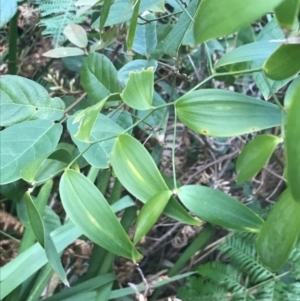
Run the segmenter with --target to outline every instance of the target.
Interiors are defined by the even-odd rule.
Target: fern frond
[[[275,275],[261,265],[258,258],[255,247],[255,243],[256,235],[251,233],[237,233],[226,240],[224,243],[219,246],[219,250],[224,254],[230,259],[232,264],[238,268],[238,270],[242,272],[249,277],[250,282],[253,284],[259,283],[273,277]]]
[[[43,31],[43,35],[49,35],[53,37],[53,46],[58,47],[65,39],[63,32],[64,28],[71,23],[81,23],[87,18],[86,14],[79,17],[76,16],[76,11],[79,9],[75,6],[76,0],[65,0],[61,1],[55,0],[32,0],[31,2],[36,5],[37,5],[42,17],[40,23],[46,29]]]
[[[296,283],[291,284],[288,286],[288,290],[285,293],[283,298],[281,299],[284,301],[299,301],[300,299],[300,283],[298,282]]]
[[[286,284],[281,281],[270,281],[265,285],[260,287],[255,295],[257,301],[267,301],[265,300],[271,301],[275,301],[284,300],[283,296],[286,292],[287,288]]]

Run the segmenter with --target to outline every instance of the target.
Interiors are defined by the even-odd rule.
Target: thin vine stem
[[[177,190],[176,170],[175,159],[175,144],[177,132],[177,111],[175,106],[174,108],[174,126],[173,135],[172,152],[172,169],[173,175],[174,189]]]

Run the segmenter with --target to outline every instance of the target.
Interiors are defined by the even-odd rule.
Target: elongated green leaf
[[[46,120],[36,120],[32,121],[26,121],[7,128],[0,132],[1,146],[0,154],[1,162],[1,184],[12,183],[21,177],[21,170],[26,164],[46,154],[53,152],[55,149],[62,132],[62,125],[53,123],[53,122]]]
[[[294,26],[299,11],[300,1],[298,0],[284,0],[279,6],[275,8],[275,15],[278,22],[283,29],[292,30]]]
[[[215,69],[216,68],[226,65],[256,60],[263,60],[268,58],[275,50],[280,44],[279,42],[259,41],[260,42],[255,42],[244,45],[234,49],[227,53],[219,59],[215,65]],[[261,62],[261,67],[263,64]]]
[[[263,220],[255,213],[250,209],[237,200],[218,190],[203,186],[195,185],[189,185],[187,186],[183,186],[178,189],[178,196],[183,204],[191,211],[204,220],[217,225],[228,228],[251,232],[258,232],[263,224]]]
[[[54,270],[58,275],[65,285],[69,286],[66,275],[61,263],[60,258],[54,243],[49,233],[45,228],[45,226],[41,216],[32,199],[29,193],[30,192],[26,192],[24,196],[25,200],[28,217],[32,228],[37,240],[44,249],[48,259]]]
[[[82,111],[77,115],[75,117],[72,123],[76,123],[80,121],[79,128],[78,126],[78,131],[75,135],[76,139],[80,140],[84,142],[90,142],[89,138],[94,125],[99,114],[101,110],[106,102],[108,98],[107,96],[106,98],[105,98],[95,105],[91,106],[86,109]]]
[[[296,98],[297,100],[297,95],[299,95],[300,77],[300,76],[298,77],[292,81],[292,82],[289,86],[285,94],[284,101],[284,107],[287,109],[289,109],[291,105],[294,101]]]
[[[276,80],[283,80],[295,75],[300,71],[300,44],[282,44],[268,59],[265,63],[263,67],[266,75],[271,79]]]
[[[83,175],[73,170],[66,170],[61,179],[59,188],[60,194],[64,208],[72,221],[78,226],[87,237],[97,244],[115,254],[136,260],[141,258],[141,256],[134,248],[129,238],[114,213],[101,193],[91,181]]]
[[[194,30],[195,39],[197,43],[201,43],[211,39],[223,36],[234,32],[250,24],[258,19],[265,14],[272,10],[284,0],[272,0],[266,1],[254,0],[250,2],[246,2],[238,0],[229,0],[225,2],[221,0],[205,0],[201,2],[195,21]]]
[[[239,135],[277,126],[281,124],[281,116],[278,107],[272,104],[247,96],[241,94],[223,90],[213,89],[204,89],[188,93],[177,100],[175,104],[179,118],[186,126],[199,133],[206,135],[221,137],[225,137]]]
[[[85,29],[81,26],[77,24],[68,24],[64,29],[63,33],[71,43],[80,48],[84,48],[87,47],[88,43],[87,35]]]
[[[119,30],[118,26],[112,26],[114,27],[110,27],[107,31],[103,32],[101,32],[101,38],[97,43],[93,44],[90,48],[90,53],[95,52],[98,50],[104,49],[105,48],[116,40],[118,36]],[[112,0],[108,0],[110,1]]]
[[[7,1],[5,0],[0,0],[0,28],[4,27],[5,24],[10,21],[10,19],[14,16],[17,11],[17,5],[18,5],[16,0]]]
[[[75,56],[80,56],[85,54],[84,50],[76,47],[57,47],[59,48],[52,49],[44,53],[43,56],[53,58],[61,58]]]
[[[60,98],[50,98],[46,89],[37,83],[29,79],[14,75],[5,75],[1,76],[0,83],[0,126],[9,126],[27,120],[39,119],[56,120],[60,119],[63,117],[65,106],[63,102]]]
[[[287,116],[285,138],[285,143],[286,159],[287,167],[286,174],[288,183],[292,196],[300,203],[300,172],[299,168],[300,164],[300,138],[299,140],[300,122],[299,116],[300,108],[300,83],[299,78],[293,86],[293,91],[291,99],[291,103],[288,110]],[[289,91],[289,96],[291,93]]]
[[[138,53],[145,56],[149,57],[149,55],[153,52],[156,47],[157,43],[156,24],[156,22],[149,22],[151,23],[142,24],[138,24],[133,44],[133,50]],[[142,17],[147,20],[151,20],[156,19],[154,15],[150,13],[147,14]]]
[[[160,192],[168,189],[157,168],[150,155],[140,142],[131,136],[126,134],[120,134],[116,140],[111,155],[111,163],[115,173],[120,181],[127,190],[141,201],[146,202]]]
[[[280,40],[284,39],[284,35],[275,18],[273,18],[270,22],[266,24],[260,32],[257,37],[257,42],[261,41]],[[257,86],[262,93],[265,99],[269,99],[272,94],[268,85],[265,80],[264,76],[262,72],[255,72],[252,76]],[[286,85],[291,79],[291,78],[281,81],[275,81],[269,80],[269,84],[273,92],[277,91],[282,87]],[[256,60],[251,63],[251,68],[261,68],[266,60],[264,59],[262,60]]]
[[[261,135],[257,136],[243,148],[238,158],[236,166],[237,176],[237,182],[241,183],[245,182],[249,180],[257,174],[269,160],[278,143],[279,143],[281,139],[275,136],[266,134]]]
[[[165,39],[163,45],[163,52],[171,56],[174,56],[177,52],[182,43],[185,36],[192,22],[189,16],[184,12],[183,12],[179,18],[177,22]],[[197,12],[197,8],[199,4],[200,0],[194,0],[189,3],[189,4],[186,10],[193,18]]]
[[[105,56],[101,54],[97,53],[91,53],[85,60],[81,69],[81,84],[90,97],[98,101],[100,101],[112,93],[120,92],[120,87],[117,78],[117,72],[111,61]]]
[[[171,190],[166,190],[158,193],[154,197],[147,201],[147,202],[142,208],[138,216],[134,238],[134,245],[144,236],[145,236],[152,227],[154,225],[165,208],[172,194]]]
[[[285,190],[281,195],[270,213],[259,234],[257,244],[257,251],[263,264],[272,271],[277,271],[284,265],[288,258],[296,241],[300,231],[300,221],[299,217],[300,213],[300,203],[295,201],[292,197],[289,190]]]
[[[142,110],[147,110],[152,108],[152,102],[154,87],[154,69],[151,67],[146,70],[143,70],[139,72],[130,72],[128,82],[127,80],[126,86],[124,90],[121,94],[121,97],[126,104],[131,107],[135,109]]]
[[[148,60],[136,59],[138,60],[131,61],[124,65],[118,72],[118,79],[121,83],[125,85],[128,80],[130,72],[137,72],[148,69],[149,67],[153,67],[154,71],[156,70],[157,66],[157,61],[153,59],[149,60]]]
[[[102,114],[98,114],[98,116],[91,132],[90,137],[90,141],[99,141],[91,146],[83,155],[89,164],[98,168],[108,168],[109,155],[112,149],[115,139],[113,137],[119,134],[125,130],[108,117]],[[78,130],[78,124],[73,124],[74,117],[70,117],[67,122],[67,126],[70,133],[72,139],[82,153],[89,146],[89,144],[78,140],[75,136]]]
[[[102,35],[102,29],[103,29],[109,13],[110,9],[111,6],[113,1],[111,0],[104,0],[104,1],[101,11],[100,27],[99,30]]]
[[[128,30],[127,37],[126,46],[127,44],[127,51],[131,51],[133,47],[133,44],[136,32],[138,17],[140,8],[141,0],[136,0],[132,1],[134,3],[133,7],[133,11],[132,16],[130,21],[130,25]]]

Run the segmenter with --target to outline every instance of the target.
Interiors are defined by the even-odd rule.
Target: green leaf
[[[121,94],[121,97],[126,104],[131,107],[135,109],[142,110],[147,110],[152,108],[152,102],[154,86],[154,69],[151,67],[146,70],[143,70],[139,72],[130,72],[128,81],[125,88]]]
[[[126,85],[126,83],[128,80],[130,72],[137,72],[148,69],[148,68],[153,67],[154,71],[156,70],[157,66],[157,61],[153,59],[149,60],[137,59],[138,60],[131,61],[124,65],[118,72],[118,79],[122,84]]]
[[[93,144],[83,155],[89,164],[95,167],[100,168],[108,168],[109,155],[111,152],[115,139],[113,136],[116,136],[125,130],[108,117],[99,113],[90,135],[90,141],[101,141]],[[74,117],[70,117],[67,122],[67,127],[71,135],[72,140],[77,146],[80,152],[83,152],[90,144],[78,140],[75,136],[78,130],[78,124],[73,124]]]
[[[0,154],[1,162],[1,184],[11,183],[21,178],[21,169],[27,164],[46,154],[48,154],[54,151],[60,138],[62,131],[62,125],[53,123],[53,122],[46,120],[35,120],[33,121],[26,121],[7,128],[0,132],[1,146]]]
[[[265,25],[260,32],[257,37],[257,42],[262,41],[277,40],[284,39],[284,35],[282,31],[278,25],[274,17],[270,22]],[[265,80],[264,76],[262,72],[256,72],[252,74],[252,75],[255,82],[257,86],[262,93],[265,99],[269,99],[272,94],[268,85]],[[280,81],[275,81],[269,80],[269,84],[273,92],[274,93],[287,84],[291,79]],[[265,59],[261,60],[256,60],[251,63],[251,69],[260,68],[264,65]]]
[[[132,16],[130,20],[130,23],[129,28],[127,34],[126,47],[127,45],[127,51],[131,51],[133,47],[133,44],[136,32],[138,16],[139,16],[139,12],[141,1],[142,0],[133,0],[135,1],[130,1],[130,6],[133,2],[133,11]]]
[[[169,190],[166,185],[151,156],[143,146],[134,138],[126,134],[120,134],[118,137],[114,145],[111,155],[111,162],[114,172],[124,187],[132,194],[141,201],[145,203],[159,192]],[[164,213],[175,219],[187,224],[196,225],[200,225],[199,221],[193,219],[175,199],[171,198],[165,209]]]
[[[297,98],[297,94],[299,93],[300,77],[300,76],[298,77],[291,82],[293,83],[291,83],[286,91],[284,99],[284,105],[285,109],[289,109],[294,100]]]
[[[300,125],[299,115],[300,109],[300,83],[299,77],[292,87],[293,91],[287,115],[286,123],[285,138],[286,166],[286,173],[288,185],[291,191],[292,196],[300,203],[300,185],[299,187],[300,179],[300,168],[299,170],[300,162],[300,141],[299,137]],[[292,94],[289,92],[289,96]]]
[[[108,96],[112,93],[120,92],[120,88],[119,83],[117,79],[117,72],[114,66],[110,60],[105,56],[101,54],[97,53],[91,53],[85,60],[81,69],[81,84],[89,96],[93,98],[98,102]]]
[[[254,212],[239,201],[218,190],[203,186],[197,185],[189,185],[187,186],[183,186],[178,189],[178,196],[182,203],[191,211],[204,220],[217,225],[228,228],[250,232],[259,232],[259,231],[264,221]]]
[[[263,226],[258,237],[257,244],[257,251],[263,264],[272,271],[277,271],[284,265],[288,258],[298,237],[300,230],[300,221],[299,217],[300,213],[300,203],[293,200],[289,190],[285,190],[281,195],[279,199],[268,216],[266,221]]]
[[[300,44],[282,44],[268,59],[265,63],[263,67],[266,75],[271,79],[276,80],[283,80],[293,76],[297,74],[300,70],[300,55],[299,57],[300,49]]]
[[[90,53],[95,52],[98,50],[104,49],[105,48],[116,40],[118,36],[119,30],[118,26],[114,26],[103,32],[101,34],[101,38],[97,43],[93,44],[90,48]],[[108,0],[110,1],[112,0]]]
[[[0,80],[1,83],[0,88],[0,126],[9,126],[30,119],[37,119],[58,120],[63,117],[65,106],[63,101],[59,97],[50,98],[46,89],[37,83],[29,79],[14,75],[3,75]]]
[[[176,55],[190,26],[192,22],[189,16],[184,12],[183,12],[179,18],[177,22],[172,29],[165,39],[164,42],[163,50],[165,54],[172,56]],[[191,1],[186,9],[189,14],[193,17],[195,16],[200,0],[194,0],[192,1]]]
[[[53,58],[61,58],[73,56],[80,56],[85,54],[84,50],[81,49],[76,47],[57,47],[59,48],[52,49],[44,53],[43,52],[43,56]]]
[[[266,164],[269,160],[276,147],[281,140],[281,139],[273,135],[266,134],[262,134],[257,136],[244,147],[238,158],[236,166],[237,176],[237,181],[239,184],[247,181],[254,177]]]
[[[158,193],[153,197],[149,200],[146,203],[142,208],[138,216],[136,224],[136,228],[134,236],[134,244],[137,244],[138,241],[143,238],[157,221],[160,216],[164,210],[172,194],[171,190],[166,190]]]
[[[40,214],[33,201],[29,192],[26,192],[24,196],[25,200],[26,208],[30,224],[32,228],[37,240],[40,244],[45,250],[46,255],[50,263],[54,270],[65,285],[69,286],[67,279],[66,274],[61,263],[60,258],[54,243],[48,231],[46,231],[44,223]]]
[[[284,0],[279,6],[275,8],[275,15],[278,22],[282,28],[290,31],[292,30],[297,19],[297,16],[299,12],[299,8],[300,2],[299,0]]]
[[[281,116],[280,111],[277,106],[239,93],[216,89],[204,89],[195,91],[186,94],[177,100],[175,104],[179,118],[186,126],[199,133],[206,135],[221,137],[235,136],[277,126],[281,124]]]
[[[263,60],[268,58],[280,44],[279,42],[259,41],[241,46],[230,51],[220,58],[215,65],[215,68],[231,64],[256,60]],[[264,65],[262,61],[261,66]]]
[[[102,29],[104,28],[106,21],[107,20],[110,9],[111,6],[113,1],[111,0],[104,0],[104,2],[101,10],[101,14],[100,25],[99,30],[101,34],[101,39],[102,37]]]
[[[111,155],[111,163],[115,173],[120,181],[129,192],[143,202],[147,202],[151,198],[157,194],[158,192],[168,190],[168,187],[167,187],[150,155],[141,143],[130,135],[124,134],[120,134],[116,140]]]
[[[91,181],[83,175],[73,170],[66,170],[61,179],[59,188],[60,194],[64,208],[70,218],[82,231],[87,237],[97,244],[113,253],[127,258],[136,260],[141,258],[141,256],[134,248],[128,236],[107,202],[101,193]]]
[[[219,0],[203,0],[200,5],[196,17],[194,27],[194,35],[197,43],[202,43],[211,39],[233,33],[257,20],[264,15],[272,10],[283,1],[281,0],[272,0],[266,1],[254,0],[250,2],[246,2],[238,0],[227,0],[226,2]]]
[[[4,27],[5,24],[9,22],[12,17],[14,16],[17,11],[17,1],[15,0],[8,1],[6,0],[0,0],[0,28]]]
[[[86,48],[88,44],[88,40],[87,35],[85,29],[81,26],[77,24],[68,24],[64,29],[64,31],[63,32],[67,39],[76,46],[80,48]]]
[[[156,47],[157,43],[156,26],[156,22],[149,22],[151,23],[142,24],[138,24],[134,39],[133,46],[133,50],[138,53],[145,56],[149,57],[149,55],[153,52]],[[154,15],[150,13],[147,14],[142,17],[147,20],[151,20],[155,19]]]

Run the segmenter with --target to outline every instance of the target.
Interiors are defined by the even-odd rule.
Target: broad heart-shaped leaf
[[[200,5],[195,19],[194,32],[195,39],[198,44],[209,40],[215,38],[230,34],[250,24],[272,10],[284,0],[271,0],[267,1],[255,0],[245,3],[244,1],[236,0],[229,0],[225,2],[221,0],[203,0]]]
[[[275,8],[275,15],[278,22],[283,29],[292,30],[294,26],[299,11],[300,1],[298,0],[284,0],[279,6]]]
[[[169,55],[171,56],[175,56],[178,50],[182,43],[185,36],[189,29],[192,22],[191,18],[184,12],[183,12],[179,18],[177,22],[164,40],[163,45],[163,49],[164,53]],[[198,7],[200,0],[194,0],[189,3],[189,4],[186,10],[190,15],[190,16],[194,17]]]
[[[175,104],[178,116],[184,124],[196,132],[206,135],[221,137],[235,136],[277,126],[281,124],[281,116],[280,111],[277,106],[239,93],[216,89],[204,89],[194,91],[183,96],[177,100]]]
[[[109,156],[116,138],[112,138],[125,130],[108,117],[99,113],[90,135],[90,140],[91,142],[102,140],[102,141],[93,144],[83,155],[89,164],[95,167],[100,168],[109,168]],[[78,123],[73,123],[75,117],[70,117],[67,122],[67,127],[70,133],[71,137],[73,141],[77,146],[80,152],[84,151],[88,147],[89,143],[83,142],[74,137],[78,130]]]
[[[130,72],[137,72],[148,69],[149,67],[153,67],[154,71],[156,70],[157,66],[157,61],[153,59],[150,60],[138,59],[137,60],[131,61],[124,65],[118,72],[118,79],[125,87],[125,85],[128,80]]]
[[[83,27],[77,24],[68,24],[64,29],[63,33],[71,43],[80,48],[84,48],[87,47],[88,41],[86,32]]]
[[[63,205],[66,212],[75,225],[80,228],[85,235],[95,243],[115,254],[132,259],[135,261],[141,258],[141,255],[135,250],[131,241],[107,202],[101,193],[91,181],[83,175],[73,170],[66,170],[61,179],[59,189]]]
[[[85,60],[81,69],[81,84],[88,95],[98,101],[100,101],[112,93],[120,92],[120,88],[119,83],[117,79],[117,71],[112,63],[107,57],[102,54],[96,53],[91,53]]]
[[[259,232],[259,231],[264,221],[254,212],[239,201],[224,193],[218,190],[203,186],[197,185],[189,185],[187,186],[183,186],[178,189],[178,196],[182,203],[191,211],[204,220],[217,225],[228,228],[250,232]]]
[[[148,56],[153,52],[156,47],[157,43],[156,24],[156,22],[149,22],[151,23],[142,24],[138,24],[134,39],[133,46],[133,50],[138,53],[142,55]],[[142,17],[147,20],[151,20],[155,19],[154,15],[150,13]]]
[[[275,50],[280,44],[279,42],[259,41],[260,42],[255,42],[244,45],[234,49],[230,51],[220,58],[215,65],[215,69],[216,68],[226,65],[256,60],[263,60],[268,58]],[[261,67],[263,64],[261,62]]]
[[[241,183],[245,182],[249,180],[257,174],[269,160],[278,143],[282,140],[281,139],[273,135],[266,134],[262,134],[257,136],[244,147],[238,158],[236,166],[237,176],[237,182]]]
[[[76,47],[57,47],[59,48],[52,49],[44,53],[43,56],[47,57],[56,58],[61,58],[73,56],[80,56],[85,54],[84,50],[81,49]]]
[[[136,224],[136,228],[134,236],[134,245],[143,237],[144,237],[156,222],[162,213],[166,206],[172,194],[171,190],[166,190],[160,192],[153,197],[149,200],[147,202],[142,208],[138,216]]]
[[[300,108],[300,82],[298,77],[296,84],[293,85],[294,93],[289,92],[290,96],[292,93],[291,102],[288,110],[286,122],[285,141],[286,163],[287,167],[286,172],[287,180],[292,196],[300,203],[300,168],[299,170],[300,162],[300,138],[299,140],[300,122],[299,116]]]
[[[24,196],[25,200],[26,208],[30,224],[37,240],[40,244],[45,250],[46,255],[51,265],[54,270],[58,275],[65,285],[69,286],[67,279],[66,274],[61,263],[60,258],[54,243],[49,233],[46,229],[42,218],[31,197],[27,191]]]
[[[62,125],[53,123],[53,122],[46,120],[34,120],[32,121],[26,121],[12,126],[0,132],[1,146],[0,152],[1,164],[1,176],[0,183],[4,184],[13,182],[17,180],[21,177],[21,170],[26,164],[33,161],[38,158],[50,153],[54,151],[60,138],[62,131]]]
[[[271,79],[276,80],[283,80],[295,75],[300,71],[300,44],[282,44],[268,59],[265,63],[263,67],[266,75]]]
[[[17,11],[18,5],[16,0],[7,1],[5,0],[0,0],[0,28],[4,27],[5,24],[10,21],[10,19],[14,16]]]
[[[264,26],[260,32],[257,37],[257,42],[261,41],[280,40],[284,39],[284,35],[275,18],[270,21]],[[256,72],[252,74],[252,75],[255,82],[257,86],[262,93],[265,99],[268,99],[272,94],[265,80],[264,76],[262,72]],[[291,79],[287,79],[282,81],[275,81],[269,80],[269,84],[273,92],[277,91],[282,87],[286,85]],[[266,60],[264,59],[262,60],[256,60],[251,63],[251,68],[255,69],[256,68],[261,68]]]
[[[65,106],[63,101],[59,97],[50,98],[46,89],[37,83],[29,79],[14,75],[3,75],[0,79],[0,126],[9,126],[30,119],[40,119],[57,120],[63,117]]]
[[[152,108],[152,102],[154,87],[154,69],[151,67],[146,70],[143,70],[139,72],[130,72],[128,82],[127,80],[126,86],[121,95],[122,100],[129,106],[135,109],[140,110],[147,110]]]
[[[272,271],[277,271],[284,265],[287,260],[298,237],[300,230],[300,203],[295,201],[292,197],[288,189],[282,193],[277,202],[271,211],[259,234],[257,242],[257,251],[263,264]]]
[[[169,190],[155,164],[151,156],[143,146],[141,143],[131,136],[126,134],[120,134],[116,140],[110,157],[114,172],[124,187],[132,194],[141,201],[145,203],[161,191]],[[179,203],[173,198],[171,198],[164,211],[164,213],[177,220],[187,224],[196,225],[201,224],[197,220],[193,219]]]

